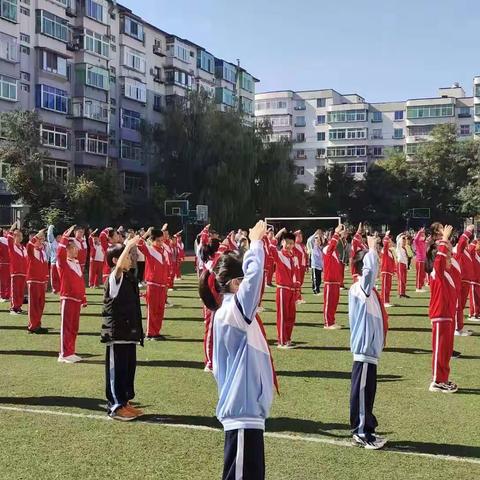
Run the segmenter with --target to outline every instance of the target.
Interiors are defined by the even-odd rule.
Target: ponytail
[[[199,295],[204,304],[207,309],[214,311],[220,307],[221,303],[220,288],[217,281],[215,273],[207,269],[202,274],[199,281]]]
[[[433,242],[428,246],[426,257],[425,266],[425,271],[428,275],[432,273],[435,259],[438,249],[437,245],[435,241],[431,241]]]

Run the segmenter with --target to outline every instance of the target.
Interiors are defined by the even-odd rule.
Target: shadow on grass
[[[397,442],[393,441],[388,444],[388,450],[409,452],[429,454],[454,456],[466,458],[480,458],[480,447],[452,444],[443,444],[409,441],[401,441]]]
[[[276,372],[278,376],[288,377],[309,378],[319,378],[332,379],[351,380],[351,372],[335,371],[307,370],[305,371],[278,371]],[[382,374],[377,376],[377,382],[386,382],[401,381],[403,377],[399,375]]]
[[[431,350],[421,349],[422,348],[398,347],[388,347],[383,350],[385,352],[407,354],[431,354]],[[310,346],[298,346],[297,349],[300,350],[307,350],[330,351],[350,351],[350,348],[346,347],[336,346]]]
[[[470,395],[480,395],[480,389],[468,388],[459,388],[459,390],[455,393],[459,394]]]
[[[415,327],[389,327],[389,332],[393,331],[406,332],[426,332],[431,333],[431,328]]]
[[[199,369],[204,369],[205,364],[199,361],[177,360],[137,360],[136,365],[142,367],[153,367],[176,368]],[[82,364],[97,365],[104,365],[105,362],[102,360],[86,360],[82,362]]]
[[[59,353],[58,351],[53,351],[31,350],[1,350],[0,355],[28,356],[49,357],[58,357]],[[86,353],[79,353],[77,354],[83,358],[91,358],[99,355],[95,355]],[[87,362],[82,362],[85,363]]]
[[[78,408],[95,411],[105,411],[104,405],[106,404],[106,400],[93,398],[83,397],[46,396],[39,397],[0,397],[0,404],[18,405],[22,405],[27,407],[31,406],[56,407],[61,407]]]

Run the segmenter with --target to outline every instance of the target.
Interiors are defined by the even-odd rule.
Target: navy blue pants
[[[224,459],[224,467],[222,480],[265,480],[265,467],[263,430],[257,429],[239,429],[225,432]]]
[[[320,270],[315,268],[311,268],[312,278],[312,287],[313,293],[317,294],[320,293],[322,278],[322,270]]]
[[[350,420],[352,432],[366,438],[368,440],[372,440],[372,437],[378,424],[377,420],[373,413],[373,409],[376,391],[377,377],[377,366],[373,364],[355,361],[353,364],[351,382],[350,411]]]

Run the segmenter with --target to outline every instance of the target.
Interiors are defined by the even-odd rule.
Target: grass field
[[[208,480],[220,478],[223,450],[223,434],[215,417],[216,391],[213,376],[203,372],[203,325],[194,276],[189,274],[171,296],[175,307],[167,310],[164,330],[167,342],[150,342],[138,349],[137,400],[147,414],[142,421],[126,424],[105,419],[104,403],[103,347],[99,341],[101,290],[89,291],[89,306],[82,315],[76,352],[87,359],[78,365],[57,364],[59,336],[59,305],[56,297],[49,293],[43,324],[52,330],[46,336],[35,336],[26,334],[26,317],[13,317],[7,314],[7,304],[0,305],[0,479],[139,480]],[[457,395],[429,394],[431,351],[431,332],[427,312],[428,294],[415,294],[390,311],[390,330],[387,347],[379,365],[379,379],[375,412],[379,421],[379,433],[390,439],[387,450],[374,452],[350,447],[349,416],[349,381],[352,359],[349,350],[349,330],[326,331],[321,328],[321,297],[312,296],[306,285],[304,291],[307,304],[299,306],[294,337],[300,348],[288,351],[272,349],[279,377],[281,394],[275,398],[267,428],[266,447],[267,479],[354,479],[366,477],[381,479],[480,479],[480,336],[456,338],[456,349],[462,351],[462,358],[452,361],[452,379],[461,386]],[[272,346],[275,338],[274,289],[267,289],[265,305],[269,310],[262,315]],[[347,292],[342,292],[338,322],[347,325]],[[469,325],[476,334],[480,335],[480,325]]]

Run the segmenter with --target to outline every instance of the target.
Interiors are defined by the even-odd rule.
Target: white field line
[[[0,406],[0,410],[36,414],[60,416],[67,417],[108,421],[112,420],[107,415],[85,414],[68,412],[53,410],[25,408],[4,406]],[[351,442],[310,436],[295,435],[272,432],[265,432],[265,437],[293,441],[299,441],[332,445],[342,447],[354,447]],[[393,448],[386,448],[385,451],[396,454],[427,458],[431,459],[474,464],[480,465],[480,459],[447,455],[440,455],[410,451],[405,451]],[[182,424],[164,423],[158,422],[137,420],[133,423],[141,423],[151,425],[158,425],[164,427],[218,432],[222,432],[222,429],[200,425]]]

